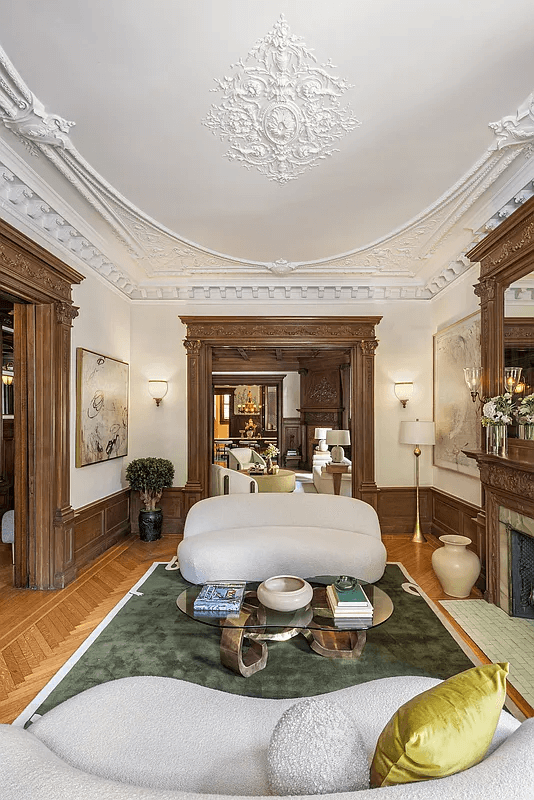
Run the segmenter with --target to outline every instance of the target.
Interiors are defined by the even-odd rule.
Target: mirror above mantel
[[[496,396],[504,391],[504,376],[506,367],[522,367],[523,388],[518,380],[518,385],[522,392],[517,392],[518,397],[527,395],[527,382],[532,387],[534,377],[534,198],[530,198],[467,254],[471,261],[480,263],[480,279],[474,290],[480,299],[481,313],[481,340],[482,396]],[[509,448],[509,459],[534,463],[534,441],[518,441],[517,430],[510,429],[510,436],[515,440]]]

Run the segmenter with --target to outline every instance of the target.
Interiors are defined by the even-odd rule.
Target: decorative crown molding
[[[490,125],[496,139],[473,168],[436,202],[411,221],[370,245],[317,261],[291,262],[282,257],[272,262],[253,262],[217,253],[180,237],[135,207],[89,165],[68,138],[73,123],[47,111],[22,80],[4,52],[0,48],[0,123],[26,144],[31,153],[44,155],[106,222],[129,254],[147,273],[147,281],[136,282],[124,267],[107,257],[102,248],[63,215],[30,186],[28,181],[7,167],[0,171],[0,208],[59,249],[86,264],[131,299],[235,302],[257,300],[312,302],[323,301],[430,300],[472,266],[464,254],[532,192],[531,183],[475,233],[474,241],[427,282],[417,283],[417,265],[434,255],[472,206],[521,153],[529,157],[534,136],[534,95],[530,95],[514,114]],[[296,103],[302,116],[308,108],[323,109],[322,102],[334,103],[336,80],[341,94],[349,85],[332,75],[330,62],[319,67],[301,39],[290,34],[285,21],[280,19],[272,32],[257,43],[245,61],[238,64],[241,82],[250,79],[251,84],[240,97],[249,110],[260,102],[254,95],[258,72],[262,63],[265,71],[260,96],[264,99],[282,82],[276,102]],[[278,133],[271,131],[271,144],[283,144],[288,135],[282,124]],[[282,79],[284,63],[291,78],[287,87]],[[239,82],[231,81],[234,100]]]
[[[231,147],[224,155],[249,169],[253,168],[283,186],[335,153],[334,143],[361,124],[349,109],[341,107],[339,99],[352,85],[332,73],[332,61],[315,66],[317,60],[302,38],[290,33],[288,23],[282,13],[269,34],[257,41],[246,57],[231,65],[233,76],[216,79],[216,91],[223,93],[220,105],[213,104],[203,124],[223,141],[227,140]]]

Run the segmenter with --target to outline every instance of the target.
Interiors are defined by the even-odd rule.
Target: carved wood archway
[[[82,282],[83,276],[0,219],[0,290],[14,302],[15,395],[14,424],[15,448],[15,553],[14,586],[39,589],[62,588],[75,577],[73,542],[74,512],[70,504],[70,373],[72,322],[78,312],[72,303],[72,285]]]
[[[272,347],[312,347],[325,350],[333,346],[350,348],[351,357],[351,437],[353,458],[352,485],[353,495],[377,507],[377,488],[375,480],[374,445],[374,355],[378,342],[375,336],[375,327],[382,317],[201,317],[185,316],[180,319],[188,327],[184,343],[187,353],[188,463],[188,479],[184,490],[186,498],[186,510],[209,494],[209,473],[211,461],[211,394],[212,348],[222,346],[241,347],[245,345],[259,348]]]

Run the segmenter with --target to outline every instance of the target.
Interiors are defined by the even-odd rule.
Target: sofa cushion
[[[327,527],[267,525],[263,526],[252,525],[224,531],[214,531],[184,538],[177,550],[183,577],[194,584],[216,580],[231,580],[262,581],[271,576],[281,574],[294,574],[304,578],[326,574],[349,574],[369,582],[374,582],[383,576],[386,560],[386,551],[382,541],[371,535]]]
[[[333,792],[347,792],[367,788],[369,784],[369,765],[363,742],[354,722],[345,712],[340,705],[329,699],[310,698],[296,704],[286,710],[273,731],[268,750],[268,777],[271,793],[279,795],[323,794]]]
[[[508,663],[486,665],[467,670],[416,696],[400,707],[380,734],[371,767],[371,787],[378,787],[444,777],[471,767],[483,759],[492,740],[506,695],[506,679]]]

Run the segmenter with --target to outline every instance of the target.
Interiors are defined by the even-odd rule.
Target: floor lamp
[[[424,543],[426,540],[421,530],[420,521],[419,498],[419,458],[421,454],[420,445],[435,445],[435,424],[431,421],[416,421],[405,421],[401,422],[400,433],[400,443],[415,445],[414,449],[415,463],[416,489],[416,518],[412,541],[418,543]]]

